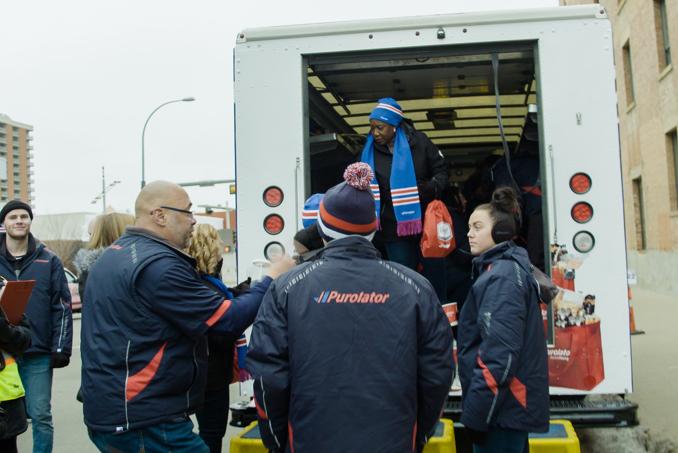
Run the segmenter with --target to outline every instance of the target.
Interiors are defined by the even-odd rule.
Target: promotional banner
[[[554,322],[554,345],[548,349],[549,361],[549,382],[551,386],[590,391],[605,379],[601,330],[601,320],[595,312],[597,296],[576,291],[575,277],[577,271],[583,263],[583,258],[569,254],[565,246],[554,245],[552,247],[552,280],[561,289],[551,306]]]

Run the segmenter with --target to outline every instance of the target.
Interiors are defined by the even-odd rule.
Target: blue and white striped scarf
[[[407,236],[422,233],[422,219],[420,202],[411,150],[406,135],[401,127],[397,127],[394,140],[393,157],[390,178],[390,188],[393,207],[397,223],[397,236]],[[371,182],[371,187],[375,200],[376,217],[380,220],[380,196],[374,161],[374,137],[369,134],[361,156],[361,161],[367,163],[372,169],[375,176]]]

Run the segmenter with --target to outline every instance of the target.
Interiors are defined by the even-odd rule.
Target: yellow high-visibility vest
[[[7,401],[14,400],[21,397],[25,394],[24,388],[22,384],[18,370],[18,366],[14,358],[3,350],[1,351],[5,364],[5,368],[0,373],[0,401]]]

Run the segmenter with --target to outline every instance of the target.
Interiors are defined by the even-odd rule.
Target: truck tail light
[[[569,184],[572,191],[577,194],[584,194],[588,192],[591,188],[592,184],[591,178],[585,173],[580,172],[573,175],[570,180]]]
[[[588,203],[584,202],[578,202],[572,207],[571,211],[571,215],[574,220],[579,223],[585,223],[591,220],[593,214],[593,210],[592,206]]]
[[[284,197],[284,193],[279,187],[275,186],[268,186],[263,193],[263,200],[266,205],[270,207],[276,207],[280,205],[283,201]]]
[[[587,253],[591,251],[595,244],[595,240],[593,235],[587,231],[580,231],[575,234],[573,239],[573,243],[574,247],[578,252],[583,253]]]
[[[276,214],[269,214],[264,220],[264,229],[268,234],[275,235],[279,234],[284,228],[284,220],[280,215]]]
[[[267,260],[271,261],[275,261],[280,258],[285,254],[285,249],[283,245],[278,242],[273,241],[267,244],[264,249],[264,255]]]

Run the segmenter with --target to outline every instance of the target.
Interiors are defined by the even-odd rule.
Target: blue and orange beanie
[[[393,126],[398,127],[402,121],[403,117],[402,109],[395,99],[391,98],[380,98],[376,106],[372,111],[369,117],[370,120],[375,120],[383,122]]]
[[[318,212],[319,206],[324,194],[317,193],[310,196],[305,202],[302,213],[302,221],[304,228],[306,228],[316,223],[317,222]]]
[[[320,203],[318,219],[319,230],[324,239],[328,241],[349,236],[361,236],[371,240],[377,229],[377,222],[373,195],[370,189],[370,182],[374,175],[369,165],[360,162],[349,165],[346,169],[343,176],[345,181],[333,187],[326,192]]]

